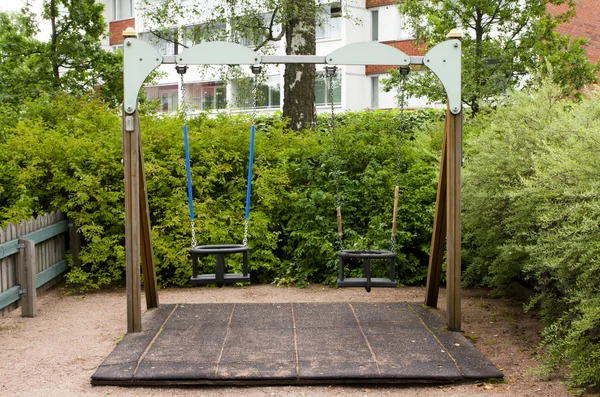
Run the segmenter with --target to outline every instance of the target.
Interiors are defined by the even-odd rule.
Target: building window
[[[269,76],[265,82],[259,84],[257,91],[257,101],[256,106],[263,109],[272,108],[280,108],[281,104],[280,76]],[[232,86],[234,106],[238,108],[253,108],[253,97],[252,93],[254,81],[252,78],[246,78],[244,79],[238,79],[233,82]]]
[[[146,87],[146,95],[149,100],[158,100],[159,102],[157,110],[159,113],[166,112],[173,112],[177,110],[179,94],[178,85],[174,85],[156,86],[152,86]]]
[[[133,0],[113,0],[114,20],[119,20],[131,18],[133,17]]]
[[[332,5],[330,4],[324,6],[318,19],[319,24],[316,28],[316,39],[337,39],[341,37],[340,28],[340,22],[341,18],[332,15]],[[334,4],[334,13],[336,9]]]
[[[371,23],[372,21],[371,28],[371,40],[374,41],[378,41],[379,39],[379,34],[378,36],[379,30],[379,14],[378,10],[375,10],[371,11]]]
[[[177,30],[173,28],[173,30],[165,32],[161,32],[160,37],[157,34],[150,32],[139,33],[139,39],[144,41],[153,46],[161,55],[167,56],[178,55],[178,47],[175,42],[177,37]]]
[[[324,72],[317,72],[315,80],[315,105],[320,106],[330,105],[329,82]],[[339,69],[337,75],[333,79],[333,102],[335,106],[341,104],[341,74]]]
[[[378,76],[374,76],[372,77],[371,78],[371,109],[375,109],[379,108],[379,78]]]
[[[194,110],[208,111],[226,108],[227,103],[226,98],[226,87],[222,82],[219,81],[215,82],[203,82],[186,84],[186,100]]]

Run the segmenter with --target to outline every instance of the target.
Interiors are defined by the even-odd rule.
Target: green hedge
[[[17,220],[58,208],[76,220],[85,242],[81,255],[82,267],[71,269],[67,281],[83,290],[121,282],[124,270],[124,249],[123,168],[121,160],[121,122],[119,114],[93,99],[83,100],[61,96],[53,98],[45,97],[25,105],[0,147],[0,223]],[[316,128],[298,133],[290,132],[279,115],[258,118],[249,242],[251,248],[250,267],[253,279],[259,282],[297,283],[334,282],[337,274],[337,244],[333,168],[333,147],[327,119],[320,119]],[[346,249],[389,249],[399,122],[399,113],[383,111],[341,114],[336,118]],[[240,243],[243,236],[244,213],[250,121],[248,117],[223,115],[212,118],[202,115],[189,121],[197,239],[199,244]],[[189,254],[190,232],[181,118],[144,114],[141,119],[147,181],[158,282],[162,286],[187,284],[191,274]],[[425,279],[439,163],[441,140],[440,111],[415,111],[406,113],[402,152],[398,238],[398,280],[404,284],[419,284]],[[202,263],[204,272],[214,272],[212,263]]]
[[[599,385],[600,379],[600,255],[600,156],[600,103],[596,94],[580,102],[560,98],[560,88],[547,85],[534,92],[514,94],[492,114],[482,116],[471,125],[465,151],[463,216],[466,269],[465,282],[492,286],[498,293],[509,294],[515,282],[535,287],[536,295],[527,306],[537,308],[547,327],[544,332],[547,369],[557,369],[561,363],[568,363],[572,385]]]

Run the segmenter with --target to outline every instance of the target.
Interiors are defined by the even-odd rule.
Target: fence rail
[[[23,316],[35,316],[37,312],[36,298],[38,293],[47,289],[60,280],[60,276],[68,269],[68,263],[65,257],[67,251],[70,235],[72,256],[77,259],[79,242],[72,223],[67,220],[61,212],[57,211],[24,221],[18,224],[8,224],[4,229],[0,228],[0,317],[21,306]]]

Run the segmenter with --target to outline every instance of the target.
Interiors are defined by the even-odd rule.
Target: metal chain
[[[182,111],[184,126],[187,122],[187,115],[185,98],[186,96],[186,90],[184,80],[184,75],[187,70],[187,66],[185,66],[181,69],[177,68],[177,70],[180,75],[180,84],[181,88],[180,90],[181,94],[180,107]]]
[[[399,131],[398,133],[397,156],[396,169],[395,182],[395,186],[399,186],[400,182],[401,164],[401,148],[403,133],[404,125],[405,97],[406,92],[405,88],[405,84],[408,73],[410,71],[410,67],[405,68],[401,68],[400,71],[401,76],[400,97],[399,101],[400,109]],[[395,252],[396,241],[394,232],[392,230],[391,239],[391,251]]]
[[[251,69],[254,74],[254,83],[252,92],[253,100],[253,106],[251,116],[251,126],[254,126],[256,118],[257,112],[257,95],[259,79],[259,75],[263,69],[259,66],[252,66]],[[242,244],[247,247],[248,238],[249,220],[245,218],[244,227],[244,232]],[[250,181],[247,182],[250,183]]]
[[[340,173],[338,161],[338,149],[335,125],[335,113],[334,104],[333,83],[333,79],[336,75],[337,71],[336,65],[331,67],[327,66],[325,68],[328,81],[329,100],[331,108],[331,114],[330,127],[332,138],[334,154],[333,158],[336,195],[336,209],[342,206],[340,192],[339,172]],[[339,251],[343,251],[343,233],[338,232],[338,239]]]
[[[181,66],[177,65],[176,68],[177,71],[180,75],[180,90],[181,94],[180,107],[182,112],[184,127],[187,123],[187,117],[186,100],[185,102],[186,95],[186,91],[184,79],[184,75],[187,70],[187,66]],[[196,233],[195,228],[195,220],[190,218],[191,238],[191,245],[194,249],[197,245]]]

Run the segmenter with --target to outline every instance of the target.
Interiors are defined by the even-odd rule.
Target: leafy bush
[[[55,98],[43,97],[26,105],[16,125],[0,145],[0,222],[14,221],[53,209],[60,209],[76,221],[85,241],[81,255],[82,267],[71,269],[67,281],[81,289],[96,288],[122,280],[124,269],[124,237],[123,176],[120,115],[95,99],[83,100],[60,96]],[[316,128],[298,133],[289,131],[280,115],[258,118],[252,204],[249,233],[251,272],[255,281],[287,283],[333,282],[337,275],[337,238],[332,141],[327,119],[320,120]],[[389,249],[399,126],[399,112],[365,112],[344,114],[336,117],[346,249]],[[199,244],[240,243],[243,236],[250,119],[245,116],[220,115],[215,118],[200,116],[189,121],[190,143],[197,239]],[[189,256],[190,227],[181,118],[145,114],[141,119],[142,135],[157,276],[160,285],[187,285],[191,272]],[[417,127],[434,124],[441,117],[438,111],[406,112],[401,161],[398,251],[398,281],[407,284],[421,283],[426,275],[427,254],[433,216],[441,132],[421,132]],[[209,258],[201,264],[203,272],[213,272],[214,265]],[[234,259],[233,268],[241,266],[240,258]]]
[[[464,230],[467,283],[490,285],[499,293],[507,293],[514,282],[527,283],[538,291],[528,307],[538,306],[541,317],[548,326],[544,332],[549,368],[554,370],[560,363],[568,363],[573,384],[586,385],[600,384],[600,311],[597,289],[600,284],[600,230],[598,223],[600,212],[599,180],[600,166],[597,155],[600,139],[600,107],[597,94],[577,104],[560,98],[560,88],[547,84],[535,92],[515,94],[494,113],[482,117],[475,123],[466,147],[466,159],[464,177]]]

